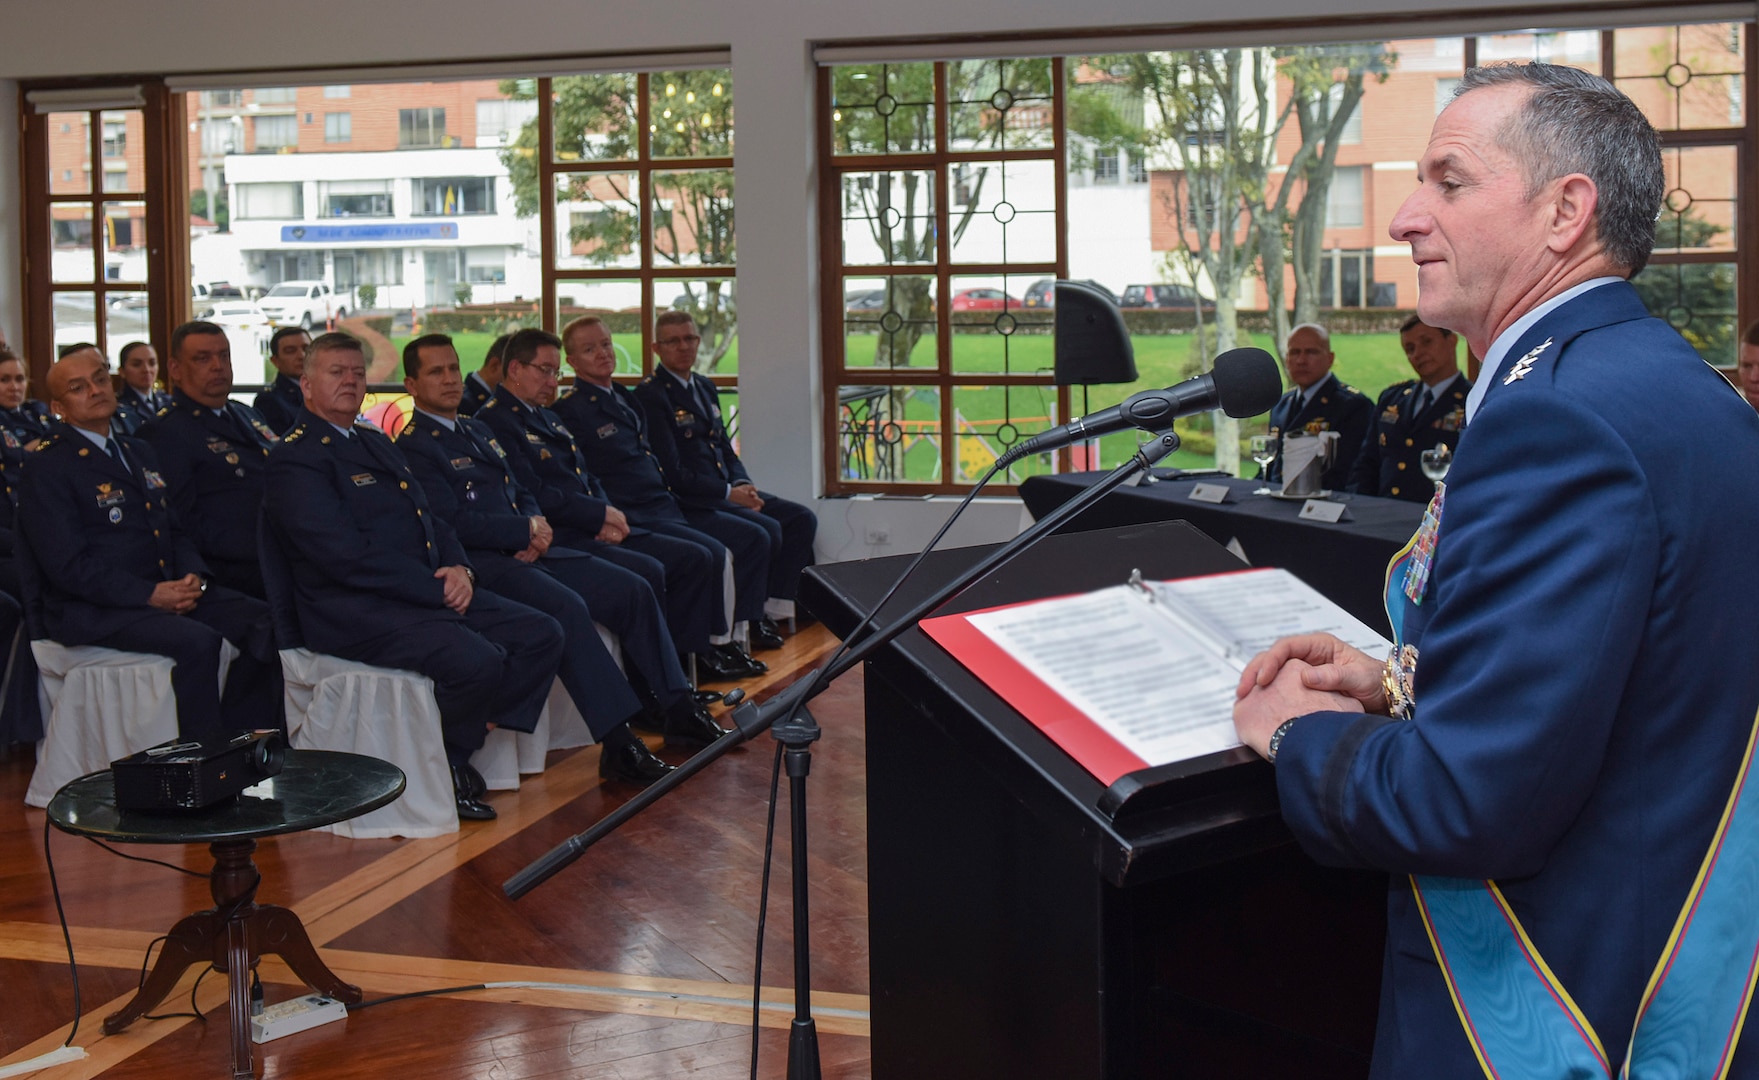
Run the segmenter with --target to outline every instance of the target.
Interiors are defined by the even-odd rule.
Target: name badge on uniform
[[[467,456],[449,459],[451,466],[457,471],[462,471],[470,469],[473,464],[472,459]]]
[[[596,434],[598,438],[603,439],[608,438],[617,433],[618,429],[615,423],[607,423],[596,429]]]
[[[118,489],[111,483],[101,483],[97,485],[96,502],[99,507],[115,507],[125,502],[126,496],[125,491]]]
[[[227,440],[211,437],[206,441],[206,446],[209,451],[216,454],[225,453],[233,449],[231,445]]]
[[[534,432],[527,431],[526,436],[529,442],[541,444],[543,441],[540,435]]]
[[[162,477],[158,472],[152,470],[142,469],[142,475],[149,490],[160,490],[165,488],[166,484]]]
[[[350,478],[356,487],[364,487],[376,484],[376,478],[370,473],[360,473],[358,474],[353,474]]]

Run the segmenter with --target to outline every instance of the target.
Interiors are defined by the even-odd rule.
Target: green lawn
[[[947,479],[956,483],[972,480],[1004,445],[996,433],[1004,422],[1012,421],[1025,436],[1049,426],[1054,410],[1055,388],[1025,387],[974,387],[955,389],[954,410],[969,428],[960,430],[959,474]],[[1194,334],[1133,337],[1139,379],[1133,384],[1094,387],[1073,392],[1073,408],[1081,413],[1106,407],[1141,389],[1172,385],[1188,377]],[[1008,371],[1015,373],[1049,372],[1053,365],[1053,342],[1049,336],[959,334],[954,337],[952,361],[954,373],[971,374]],[[1334,337],[1337,376],[1373,399],[1388,385],[1413,377],[1394,333]],[[915,422],[939,423],[939,392],[925,389],[907,393],[903,404],[905,476],[913,480],[935,480],[938,459],[931,431],[915,437],[908,432]],[[1170,464],[1186,468],[1211,467],[1214,461],[1208,416],[1180,423],[1178,430],[1193,446],[1171,457]],[[878,346],[878,335],[851,334],[847,337],[845,357],[851,370],[871,365]],[[1101,465],[1113,466],[1134,450],[1138,440],[1133,433],[1120,433],[1101,440]],[[912,351],[913,368],[931,367],[935,356],[935,339],[927,336]],[[1049,468],[1044,461],[1036,459],[1017,465],[1010,478],[1013,482]],[[1242,437],[1267,430],[1266,417],[1243,422]],[[1269,336],[1255,335],[1246,343],[1270,350]],[[1247,471],[1256,468],[1241,452]]]

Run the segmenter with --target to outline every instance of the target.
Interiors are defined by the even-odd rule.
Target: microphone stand
[[[787,1080],[820,1080],[820,1071],[815,1024],[810,1011],[810,954],[808,938],[808,879],[805,781],[810,769],[810,745],[821,737],[821,729],[804,705],[836,679],[972,584],[1003,565],[1135,475],[1146,472],[1179,447],[1179,437],[1169,429],[1141,447],[1128,461],[1000,547],[885,627],[870,630],[822,672],[816,670],[762,704],[744,701],[731,714],[737,727],[588,828],[568,838],[507,880],[502,887],[508,899],[518,900],[575,861],[591,846],[739,745],[767,731],[783,745],[785,766],[789,777],[796,1012],[790,1028]]]

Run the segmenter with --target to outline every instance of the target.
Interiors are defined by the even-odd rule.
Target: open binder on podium
[[[1100,781],[1109,786],[1139,770],[1182,762],[1238,747],[1231,716],[1236,684],[1248,660],[1282,636],[1326,631],[1379,659],[1391,652],[1391,643],[1286,570],[1254,569],[1167,581],[1144,581],[1138,572],[1126,583],[1085,593],[930,618],[921,623],[923,631]]]

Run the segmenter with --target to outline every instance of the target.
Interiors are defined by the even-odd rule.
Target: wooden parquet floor
[[[517,903],[502,896],[500,883],[538,856],[618,806],[628,792],[600,786],[596,748],[552,753],[547,770],[514,792],[490,794],[500,818],[428,840],[351,840],[314,832],[264,840],[255,857],[264,877],[258,900],[290,906],[300,915],[329,966],[369,998],[479,983],[519,985],[391,1002],[351,1013],[347,1020],[256,1047],[257,1076],[348,1079],[396,1073],[427,1078],[726,1078],[748,1076],[753,963],[767,796],[774,744],[766,737],[728,755]],[[101,1034],[102,1019],[133,995],[147,946],[183,915],[212,905],[204,875],[212,862],[204,846],[122,848],[201,872],[200,878],[119,857],[58,831],[49,840],[80,970],[83,1060],[30,1074],[44,1079],[223,1077],[231,1072],[224,977],[210,973],[195,990],[202,1019],[141,1020],[115,1037]],[[809,791],[814,1006],[826,1078],[869,1077],[864,754],[860,675],[840,679],[813,707],[827,735],[815,748]],[[44,814],[21,803],[34,761],[29,747],[0,754],[0,1066],[33,1057],[63,1042],[76,1006],[44,856]],[[782,780],[762,992],[761,1077],[784,1076],[787,1026],[793,1014],[786,777]],[[761,697],[781,689],[825,658],[836,639],[815,624],[766,657],[772,673],[746,686]],[[304,988],[277,959],[261,965],[269,1003],[293,997]],[[157,1013],[188,1011],[193,970]]]

